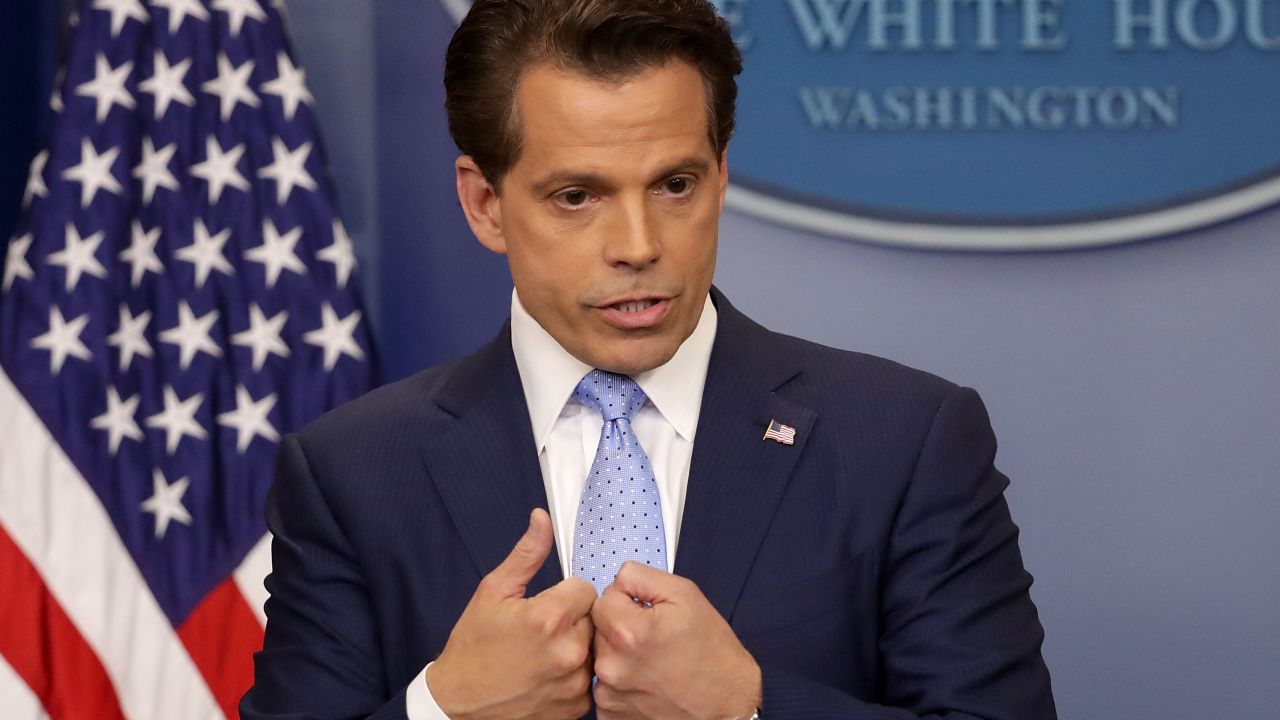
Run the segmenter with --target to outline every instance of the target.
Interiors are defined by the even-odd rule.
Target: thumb
[[[547,512],[540,508],[535,508],[531,513],[529,526],[508,555],[488,576],[491,586],[503,597],[523,597],[527,586],[547,558],[553,543],[553,535],[550,518]]]

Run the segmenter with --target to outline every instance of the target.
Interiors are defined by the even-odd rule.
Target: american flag
[[[771,420],[764,434],[762,440],[773,440],[785,445],[794,445],[796,432],[794,427],[779,422],[775,420]]]
[[[251,653],[261,645],[268,544],[262,513],[280,436],[370,387],[369,339],[356,293],[353,248],[338,218],[311,107],[313,100],[287,43],[282,6],[251,0],[82,0],[56,102],[52,145],[32,163],[21,224],[7,246],[0,285],[0,715],[7,720],[46,718],[198,719],[236,717],[235,705],[251,681]]]

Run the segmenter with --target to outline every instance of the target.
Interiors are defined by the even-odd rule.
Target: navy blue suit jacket
[[[1056,715],[1041,650],[1043,636],[1003,492],[1008,480],[992,466],[996,445],[985,410],[975,392],[888,361],[828,348],[768,331],[745,317],[713,290],[720,317],[700,415],[674,572],[695,581],[764,670],[763,718],[1046,720]],[[405,718],[404,688],[439,652],[480,579],[502,560],[527,526],[529,510],[547,502],[508,330],[470,357],[382,388],[325,416],[282,444],[277,478],[268,502],[268,525],[275,535],[265,647],[256,657],[255,684],[240,704],[244,720],[323,718]],[[797,429],[793,447],[761,439],[771,418]],[[562,579],[554,552],[528,588],[534,594]]]

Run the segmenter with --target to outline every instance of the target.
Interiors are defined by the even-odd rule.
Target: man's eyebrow
[[[535,194],[541,195],[563,187],[582,186],[608,189],[613,187],[613,183],[606,177],[597,173],[568,171],[555,171],[534,182],[532,186]],[[657,182],[665,178],[681,173],[689,173],[705,175],[710,171],[711,163],[705,158],[697,156],[689,156],[672,163],[656,172],[650,182]]]
[[[705,158],[698,156],[688,156],[660,170],[653,179],[654,183],[670,176],[682,173],[690,173],[702,176],[709,173],[712,164]]]
[[[534,182],[533,187],[535,194],[541,195],[561,187],[581,186],[596,187],[608,187],[612,184],[603,176],[595,173],[567,171],[553,171],[552,173]]]

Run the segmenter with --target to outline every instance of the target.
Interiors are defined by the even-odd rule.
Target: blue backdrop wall
[[[736,211],[725,215],[716,282],[738,306],[772,328],[840,347],[885,355],[979,389],[988,404],[1001,445],[998,462],[1014,481],[1009,494],[1047,635],[1045,648],[1062,717],[1083,720],[1232,718],[1270,720],[1280,705],[1280,523],[1280,211],[1258,211],[1232,223],[1142,243],[1074,252],[982,254],[891,249],[776,225]],[[490,336],[505,318],[511,285],[503,261],[486,253],[469,235],[453,197],[453,146],[444,128],[439,67],[454,21],[439,0],[304,0],[290,4],[295,42],[317,102],[345,220],[356,242],[385,380],[470,351]],[[13,174],[13,157],[35,152],[34,140],[19,146],[7,132],[1,173]],[[0,210],[17,206],[11,180],[0,195]],[[1280,148],[1280,134],[1272,116],[1266,153]],[[1275,54],[1260,67],[1266,78],[1278,71]],[[6,56],[6,105],[15,81]],[[1257,109],[1246,104],[1228,110],[1246,115]]]

